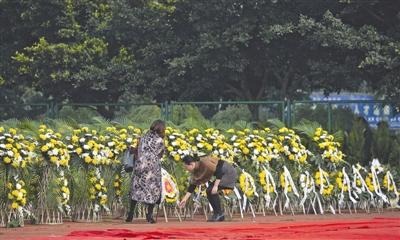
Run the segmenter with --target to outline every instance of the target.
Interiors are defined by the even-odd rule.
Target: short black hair
[[[190,163],[199,161],[201,159],[196,155],[188,155],[182,158],[182,159],[185,165],[189,165]]]

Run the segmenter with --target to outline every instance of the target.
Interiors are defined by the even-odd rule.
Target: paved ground
[[[44,239],[70,240],[75,239],[190,239],[288,239],[373,239],[400,239],[400,210],[385,210],[385,213],[375,213],[367,214],[363,213],[335,215],[329,214],[324,215],[268,216],[259,216],[254,220],[250,217],[241,218],[237,217],[230,221],[215,223],[206,222],[200,215],[193,220],[187,220],[180,222],[176,219],[172,219],[167,223],[160,217],[157,224],[148,224],[142,219],[137,219],[132,223],[128,224],[118,220],[106,220],[100,223],[65,222],[64,224],[50,225],[27,225],[22,228],[10,229],[0,228],[0,239],[27,239],[31,240]]]

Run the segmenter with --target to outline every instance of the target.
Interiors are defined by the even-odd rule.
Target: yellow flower
[[[244,150],[242,150],[245,155],[249,154],[249,150],[250,151],[246,146],[245,148],[242,149]]]
[[[50,148],[46,145],[45,145],[41,147],[41,151],[43,152],[47,152],[49,149]]]
[[[12,209],[17,209],[19,206],[17,202],[13,202],[11,206]]]
[[[88,163],[92,162],[92,160],[90,156],[85,156],[84,160],[86,164],[87,163],[90,164]]]
[[[96,184],[95,186],[96,190],[100,190],[101,189],[101,185],[100,184]]]
[[[51,156],[50,158],[50,162],[55,163],[57,163],[58,159],[56,156]]]
[[[47,139],[46,135],[42,134],[41,135],[40,133],[39,138],[44,141],[45,140]]]
[[[17,132],[16,129],[12,128],[9,129],[10,134],[15,135],[16,135]]]
[[[11,158],[7,157],[6,157],[2,160],[7,164],[11,163]]]
[[[174,155],[173,157],[175,161],[179,161],[180,159],[180,155],[178,154]]]
[[[78,148],[75,150],[78,155],[80,155],[82,152],[82,148]]]

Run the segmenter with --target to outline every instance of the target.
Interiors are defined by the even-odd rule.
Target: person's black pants
[[[132,200],[131,200],[130,204],[130,208],[128,214],[128,216],[133,216],[135,208],[136,208],[137,202],[138,201]],[[147,215],[148,215],[152,216],[153,212],[153,211],[155,204],[146,204],[147,206]]]
[[[214,185],[214,182],[209,182],[209,186],[208,186],[206,191],[208,200],[212,207],[214,211],[214,214],[222,214],[223,212],[221,206],[219,195],[218,193],[214,194],[211,193],[212,189]],[[219,185],[218,187],[218,191],[219,191],[223,189],[232,189],[230,188]]]

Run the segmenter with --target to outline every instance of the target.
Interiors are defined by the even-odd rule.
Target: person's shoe
[[[147,222],[151,224],[157,223],[156,222],[153,217],[152,214],[147,214],[146,217]]]
[[[222,213],[218,214],[214,214],[208,221],[209,222],[213,222],[224,221],[225,219],[224,214]]]
[[[126,217],[125,222],[128,222],[126,223],[131,222],[132,222],[133,218],[133,214],[128,214],[127,219]]]

